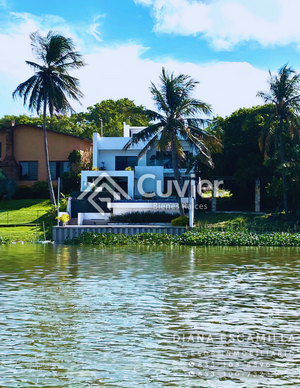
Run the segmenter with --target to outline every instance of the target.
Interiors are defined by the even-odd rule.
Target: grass
[[[17,227],[1,227],[0,230],[0,238],[2,237],[3,239],[8,241],[9,242],[17,242],[21,241],[26,242],[36,241],[37,239],[36,231],[36,227],[32,226],[24,227],[25,226],[21,226]],[[39,239],[43,239],[43,233],[38,228],[38,233]]]
[[[9,225],[26,225],[30,224],[34,225],[39,223],[40,219],[51,207],[50,200],[36,199],[23,199],[21,200],[14,200],[0,201],[0,226]]]
[[[40,229],[35,227],[39,222],[41,217],[51,208],[50,200],[38,199],[24,199],[20,200],[12,200],[0,201],[0,237],[9,242],[16,242],[21,241],[26,242],[37,241],[37,234],[39,239],[43,239],[43,234]],[[4,227],[7,225],[13,225],[15,226]],[[30,226],[23,226],[28,225]]]
[[[261,215],[242,213],[204,213],[198,212],[196,215],[195,225],[201,229],[210,228],[214,228],[223,230],[235,228],[236,229],[242,228],[247,229],[250,231],[263,232],[300,232],[300,217],[286,216],[283,214],[277,214],[279,215],[269,214]]]

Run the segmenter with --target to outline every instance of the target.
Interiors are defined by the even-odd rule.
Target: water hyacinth
[[[216,231],[209,229],[200,231],[188,231],[179,236],[178,234],[174,236],[169,234],[145,233],[127,236],[123,234],[103,233],[84,233],[77,237],[65,241],[66,244],[83,245],[97,245],[101,246],[110,245],[177,245],[202,246],[254,246],[295,247],[300,246],[300,233],[294,233],[282,232],[258,233],[246,231],[235,231],[231,230],[223,231]]]
[[[8,240],[10,239],[6,238],[0,236],[0,245],[2,244],[6,244],[10,241]]]

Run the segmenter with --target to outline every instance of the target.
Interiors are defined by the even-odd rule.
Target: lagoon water
[[[300,250],[284,248],[198,248],[182,247],[150,248],[144,247],[106,248],[28,245],[0,246],[0,387],[7,387],[150,387],[247,387],[300,387]]]

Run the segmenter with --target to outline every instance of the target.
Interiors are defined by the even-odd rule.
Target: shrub
[[[17,188],[18,187],[16,183],[13,179],[9,178],[7,174],[5,173],[0,169],[0,197],[2,197],[4,199],[11,199],[15,192],[16,192]]]
[[[33,194],[29,185],[21,184],[20,184],[17,189],[14,195],[13,194],[13,199],[32,199],[33,195]]]
[[[68,158],[70,167],[71,167],[72,171],[76,172],[77,174],[81,171],[82,167],[82,158],[81,154],[79,150],[74,150],[69,154]]]
[[[171,221],[171,225],[174,226],[188,226],[189,224],[189,217],[187,216],[181,216],[177,218],[176,218]]]
[[[81,181],[81,175],[78,173],[74,171],[70,172],[65,172],[62,177],[62,187],[64,194],[70,194],[74,191],[80,191]]]
[[[50,197],[49,192],[48,185],[47,181],[36,181],[31,188],[32,193],[33,197],[34,198],[49,199]]]
[[[178,215],[177,213],[173,213],[173,214],[161,211],[154,212],[150,211],[146,211],[148,212],[131,212],[119,215],[114,215],[110,217],[110,221],[112,222],[137,223],[170,223],[173,219],[177,217]]]
[[[79,150],[75,150],[75,149],[69,154],[68,159],[71,164],[76,163],[80,163],[82,159],[81,154]]]

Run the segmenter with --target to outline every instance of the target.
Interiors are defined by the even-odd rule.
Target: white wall
[[[98,161],[98,168],[102,167],[102,162],[106,163],[105,164],[106,171],[114,171],[115,169],[115,157],[118,156],[137,156],[139,152],[140,151],[132,150],[126,150],[128,151],[118,150],[113,151],[111,150],[99,150],[97,159]],[[138,163],[138,165],[146,165],[146,157],[143,157]]]
[[[179,207],[178,203],[170,202],[158,203],[150,201],[148,202],[115,202],[111,203],[111,207],[114,215],[121,214],[138,211],[141,212],[154,211],[152,212],[160,211],[170,213],[179,213]]]

